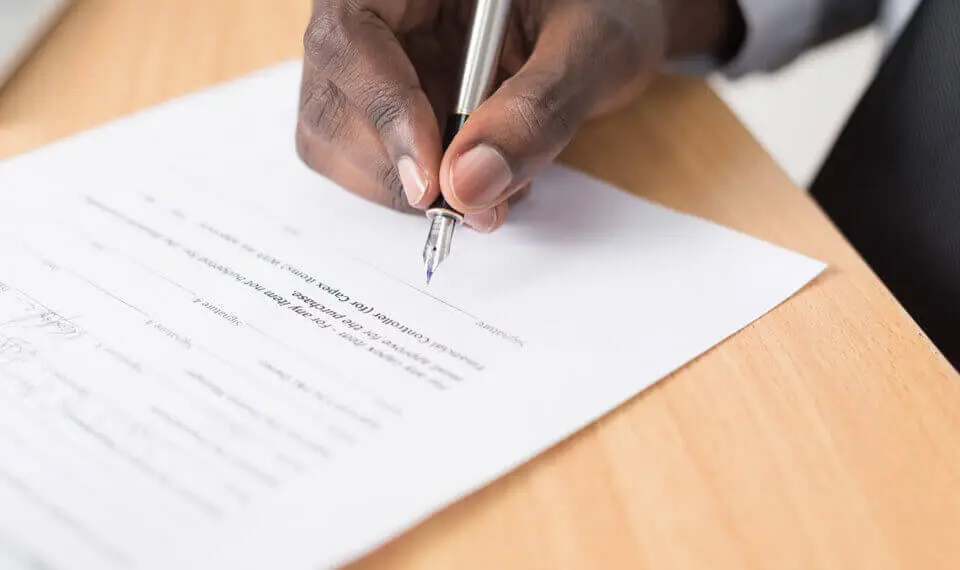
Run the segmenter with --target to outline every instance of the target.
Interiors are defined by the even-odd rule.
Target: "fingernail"
[[[411,206],[417,206],[427,192],[429,183],[423,170],[418,166],[414,160],[408,157],[402,157],[397,163],[397,170],[407,199]]]
[[[464,223],[470,227],[482,233],[491,233],[498,225],[499,220],[497,210],[498,209],[494,208],[478,213],[468,213],[464,215]]]
[[[488,208],[506,191],[513,178],[511,170],[505,158],[495,149],[487,145],[479,145],[458,157],[451,171],[451,191],[464,206],[477,209]]]

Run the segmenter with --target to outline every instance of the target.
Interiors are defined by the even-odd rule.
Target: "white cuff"
[[[773,71],[792,61],[815,41],[823,11],[823,0],[738,0],[746,23],[746,36],[744,44],[736,57],[721,70],[730,77],[738,77],[754,71]]]

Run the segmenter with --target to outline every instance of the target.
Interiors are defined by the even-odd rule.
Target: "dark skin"
[[[441,192],[450,204],[466,214],[465,224],[481,232],[493,232],[505,222],[511,198],[524,190],[538,171],[555,159],[586,119],[615,110],[637,97],[657,74],[666,58],[721,52],[732,42],[731,0],[516,0],[503,52],[498,88],[475,113],[444,154],[439,135],[456,96],[460,60],[472,2],[468,0],[315,0],[313,17],[305,36],[305,64],[297,138],[300,155],[310,167],[358,195],[387,206],[406,211],[425,210]]]

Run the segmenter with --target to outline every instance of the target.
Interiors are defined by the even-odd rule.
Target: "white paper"
[[[154,109],[0,165],[4,206],[0,215],[0,558],[4,568],[303,569],[334,566],[351,560],[578,430],[783,302],[822,270],[823,264],[707,222],[651,204],[564,168],[554,166],[538,180],[533,194],[512,210],[510,223],[493,237],[459,231],[453,255],[427,289],[419,256],[427,222],[358,200],[301,165],[293,149],[299,67],[292,62]]]

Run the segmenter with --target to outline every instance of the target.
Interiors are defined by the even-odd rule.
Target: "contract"
[[[392,212],[352,196],[301,165],[292,146],[299,68],[286,64],[172,103],[0,164],[0,478],[0,565],[4,568],[100,569],[243,568],[303,569],[335,566],[350,561],[580,429],[781,303],[823,270],[819,262],[633,197],[559,165],[548,170],[497,236],[458,233],[457,248],[432,286],[426,287],[418,254],[426,224],[423,218]]]

